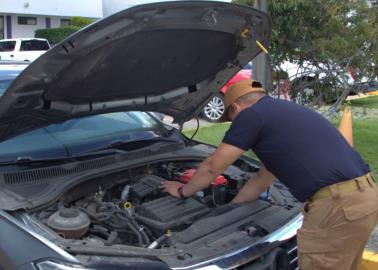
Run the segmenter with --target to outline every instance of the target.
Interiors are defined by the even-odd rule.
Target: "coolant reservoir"
[[[47,221],[47,225],[55,231],[60,234],[64,237],[69,239],[74,238],[79,238],[83,236],[87,231],[90,224],[90,220],[87,214],[77,209],[71,208],[67,208],[63,207],[49,217]]]

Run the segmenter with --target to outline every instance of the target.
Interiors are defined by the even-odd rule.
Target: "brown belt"
[[[327,186],[322,188],[316,192],[315,192],[313,196],[310,197],[310,201],[326,198],[333,196],[335,190],[337,193],[342,194],[353,192],[358,190],[362,190],[365,188],[377,188],[373,178],[370,173],[366,174],[366,175],[355,178],[338,183]]]

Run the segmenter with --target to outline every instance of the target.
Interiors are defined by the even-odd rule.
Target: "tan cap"
[[[224,113],[220,121],[224,122],[226,121],[230,121],[229,117],[228,116],[228,110],[231,105],[240,97],[249,93],[266,93],[266,92],[262,87],[261,83],[257,81],[249,79],[245,79],[247,80],[242,80],[235,83],[230,86],[226,91],[224,100],[225,102],[225,108]]]

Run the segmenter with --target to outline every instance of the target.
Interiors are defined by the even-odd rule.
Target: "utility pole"
[[[253,78],[258,81],[262,83],[263,87],[269,90],[271,90],[272,86],[272,81],[271,76],[272,76],[270,67],[268,65],[268,56],[263,52],[262,51],[253,61],[253,68],[252,70]],[[254,7],[255,8],[267,13],[268,9],[268,0],[255,0]]]

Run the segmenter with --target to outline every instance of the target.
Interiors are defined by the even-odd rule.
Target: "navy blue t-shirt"
[[[265,95],[256,103],[240,112],[225,135],[223,142],[245,150],[251,149],[258,157],[268,170],[287,186],[294,196],[302,202],[311,197],[316,191],[325,186],[364,175],[370,171],[369,167],[360,156],[348,143],[337,129],[326,119],[316,112],[302,106],[287,101],[275,99]]]

